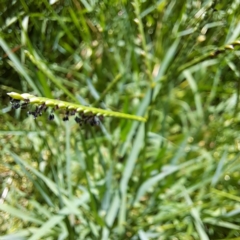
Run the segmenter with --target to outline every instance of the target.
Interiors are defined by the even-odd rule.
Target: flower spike
[[[26,93],[21,94],[13,92],[9,92],[11,93],[6,93],[12,98],[11,102],[14,109],[20,108],[20,101],[23,101],[22,106],[24,107],[27,105],[32,104],[37,105],[35,112],[28,112],[35,118],[42,115],[42,112],[45,112],[48,107],[50,107],[53,109],[48,119],[53,121],[54,117],[53,110],[61,109],[65,111],[65,115],[63,119],[64,121],[68,120],[70,116],[73,116],[78,113],[80,117],[76,117],[75,120],[80,125],[85,124],[89,124],[92,126],[99,125],[101,120],[105,117],[113,117],[139,121],[146,122],[146,118],[139,116],[122,113],[108,110],[85,106],[64,101],[52,99],[41,97],[37,97],[33,95]]]

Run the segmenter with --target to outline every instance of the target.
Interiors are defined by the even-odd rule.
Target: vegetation
[[[240,13],[240,0],[226,1],[208,0],[158,1],[134,0],[130,1],[102,0],[50,0],[20,0],[0,0],[0,66],[1,126],[0,135],[0,239],[48,239],[138,239],[142,240],[151,239],[203,239],[240,239],[240,199],[239,195],[240,161],[240,116],[239,112],[240,76]],[[27,99],[22,110],[17,103],[9,100],[9,92],[25,93],[53,101],[53,106],[64,100],[64,107],[78,104],[105,112],[113,111],[137,116],[145,122],[111,116],[83,125],[60,112],[56,112],[54,119],[36,110],[32,112]]]

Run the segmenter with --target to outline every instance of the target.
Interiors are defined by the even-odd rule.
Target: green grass
[[[175,240],[240,239],[240,198],[239,194],[240,146],[239,114],[240,74],[240,18],[239,1],[174,1],[116,1],[112,0],[94,1],[81,0],[55,1],[2,1],[0,5],[0,92],[1,99],[0,124],[0,240],[13,239],[124,239],[143,240],[166,239]],[[105,110],[147,117],[146,123],[106,116],[100,126],[89,126],[79,127],[72,118],[66,122],[62,121],[63,113],[56,114],[55,121],[49,121],[46,114],[35,119],[27,114],[27,110],[12,110],[7,92],[27,93],[40,97],[48,98]]]

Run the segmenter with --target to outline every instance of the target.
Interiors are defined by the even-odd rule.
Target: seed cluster
[[[45,105],[45,103],[41,104],[40,106],[36,106],[36,107],[35,111],[30,111],[26,112],[30,115],[34,115],[33,116],[35,120],[38,116],[41,116],[44,111],[45,113],[48,107]]]
[[[17,109],[21,107],[21,105],[20,101],[15,99],[11,99],[10,102],[12,105],[12,109]],[[26,105],[24,102],[24,107]]]
[[[91,113],[84,113],[82,112],[77,114],[77,113],[76,109],[66,109],[64,115],[62,119],[64,121],[68,121],[71,116],[75,116],[75,120],[78,125],[82,127],[82,126],[86,125],[95,126],[99,126],[101,121],[103,120],[103,116],[96,116],[95,114]],[[31,111],[27,111],[28,115],[32,115],[35,120],[38,116],[42,116],[43,113],[46,112],[49,107],[44,103],[41,104],[37,106],[36,106],[35,110]],[[21,102],[20,100],[12,99],[11,98],[10,102],[12,105],[12,109],[19,109],[17,108],[25,109],[28,107],[29,103],[29,99],[25,99]],[[54,120],[54,112],[60,109],[57,105],[52,108],[48,117],[50,121]]]
[[[96,126],[100,125],[101,120],[103,120],[103,116],[99,116],[99,117],[93,114],[86,115],[82,113],[81,115],[80,113],[80,117],[76,116],[75,119],[76,123],[80,124],[78,125],[80,126],[84,126],[82,125],[88,124],[92,126]]]

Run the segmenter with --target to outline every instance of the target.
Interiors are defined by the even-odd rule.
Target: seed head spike
[[[103,109],[86,106],[83,106],[78,104],[52,99],[41,97],[37,97],[28,93],[20,94],[13,92],[7,94],[14,100],[11,100],[12,108],[15,109],[19,108],[21,105],[24,109],[26,105],[27,107],[27,103],[36,105],[39,107],[33,112],[29,111],[29,114],[34,116],[35,118],[41,115],[48,107],[52,107],[54,110],[61,109],[66,109],[67,113],[64,118],[64,120],[68,120],[70,116],[74,115],[78,112],[81,119],[80,124],[86,123],[92,125],[99,125],[100,121],[105,117],[110,116],[108,117],[113,117],[126,119],[139,121],[146,122],[146,119],[142,117],[118,112],[111,111]],[[49,121],[54,119],[54,115],[52,112],[49,117]],[[19,101],[25,101],[20,105]],[[75,121],[79,121],[76,118]]]

